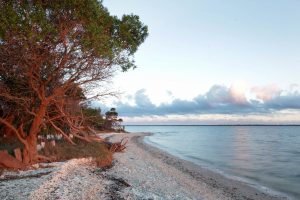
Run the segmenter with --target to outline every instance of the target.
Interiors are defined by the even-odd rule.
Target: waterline
[[[252,183],[258,183],[263,187],[268,187],[280,192],[288,194],[296,198],[300,198],[300,194],[298,190],[300,186],[300,153],[298,149],[300,145],[300,127],[286,126],[282,126],[278,127],[274,126],[153,126],[133,127],[129,126],[126,130],[138,132],[151,132],[155,134],[146,138],[147,142],[183,159],[190,161],[205,167],[217,170],[226,174],[246,180]]]

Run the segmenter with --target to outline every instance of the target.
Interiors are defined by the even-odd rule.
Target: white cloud
[[[155,116],[151,116],[129,117],[124,117],[125,124],[136,124],[163,125],[170,124],[170,125],[174,124],[197,125],[209,125],[232,124],[275,124],[273,125],[280,124],[300,124],[300,112],[294,113],[283,113],[277,112],[275,113],[261,114],[237,115],[212,114],[192,115],[177,115]]]
[[[122,101],[115,102],[115,106],[120,114],[129,123],[140,123],[145,122],[154,124],[159,122],[162,123],[180,123],[184,121],[186,123],[234,123],[253,123],[264,123],[289,122],[293,123],[299,121],[300,105],[300,93],[294,86],[284,90],[274,85],[270,85],[261,87],[249,87],[238,84],[230,87],[219,85],[214,85],[205,93],[197,96],[190,100],[184,100],[176,98],[168,91],[170,97],[171,95],[174,100],[156,105],[152,102],[145,89],[139,90],[133,95],[129,96],[130,101],[120,102]],[[248,93],[252,95],[245,95]]]
[[[259,87],[257,86],[252,88],[251,91],[258,99],[264,101],[268,101],[272,99],[277,96],[279,96],[282,91],[277,85],[271,84],[273,85],[262,86],[264,87]]]
[[[282,93],[282,90],[274,86],[255,87],[250,90],[253,92],[257,99],[247,99],[245,94],[248,92],[246,87],[239,85],[234,85],[230,87],[219,85],[214,85],[204,94],[200,94],[192,99],[190,100],[184,100],[175,98],[169,102],[162,103],[158,105],[153,103],[147,94],[145,89],[139,90],[133,95],[131,99],[134,105],[126,102],[120,102],[122,101],[115,102],[115,107],[117,107],[121,114],[125,116],[162,115],[179,114],[242,114],[265,113],[287,109],[300,109],[300,93],[295,91]],[[257,101],[258,99],[262,101]]]

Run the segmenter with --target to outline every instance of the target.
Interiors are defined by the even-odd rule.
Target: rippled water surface
[[[300,199],[300,126],[127,126],[126,129],[131,132],[152,132],[154,135],[147,137],[146,142],[150,143],[176,156],[203,166],[213,168],[232,176],[239,177],[254,183],[285,193],[297,199]]]

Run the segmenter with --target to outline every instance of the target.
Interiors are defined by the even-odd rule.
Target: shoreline
[[[108,169],[101,169],[92,164],[90,159],[86,158],[69,160],[64,162],[60,162],[45,164],[39,164],[34,170],[13,172],[8,171],[0,176],[0,199],[63,199],[67,200],[72,199],[97,199],[101,200],[116,199],[176,199],[235,200],[269,200],[288,199],[282,196],[269,194],[252,187],[241,181],[233,180],[215,172],[174,156],[158,148],[144,142],[144,137],[151,135],[148,133],[108,133],[98,135],[112,142],[117,142],[124,138],[128,138],[127,149],[123,152],[114,154],[114,158],[113,166]]]
[[[230,181],[236,181],[234,182],[245,184],[251,188],[252,188],[268,195],[274,197],[279,197],[284,199],[293,200],[294,198],[285,193],[276,190],[260,184],[260,183],[251,180],[246,178],[232,175],[225,172],[219,169],[215,168],[210,168],[214,166],[205,166],[205,167],[200,164],[197,164],[193,162],[180,157],[172,154],[161,148],[160,148],[150,141],[146,141],[144,137],[153,135],[153,133],[144,133],[148,135],[146,135],[137,142],[142,143],[139,145],[148,145],[148,148],[153,149],[155,149],[155,151],[161,151],[161,153],[178,160],[185,166],[182,167],[189,166],[187,170],[191,169],[192,170],[199,170],[205,172],[205,173],[214,174]]]
[[[145,142],[143,137],[151,135],[151,133],[130,133],[125,135],[130,137],[129,147],[125,154],[129,151],[135,151],[142,155],[142,159],[146,162],[150,162],[149,165],[152,164],[151,161],[156,165],[155,168],[160,168],[161,172],[160,176],[171,176],[171,184],[174,178],[177,185],[186,191],[186,196],[182,196],[183,198],[192,199],[262,199],[268,200],[283,199],[289,199],[281,194],[274,194],[269,191],[263,191],[251,186],[245,182],[229,178],[221,174],[208,169],[204,168],[189,161],[187,161],[172,155],[160,149]],[[129,185],[133,181],[140,182],[137,177],[133,177],[129,174],[121,174],[122,179],[128,180]],[[164,194],[167,193],[172,194],[176,188],[169,188],[167,187],[162,195],[162,199],[169,198]],[[121,162],[126,164],[126,156],[124,154],[117,156],[117,160],[121,160]],[[151,175],[152,171],[148,171],[144,172]],[[163,181],[165,180],[158,179],[156,182]],[[155,186],[154,188],[147,188],[150,190],[155,190]],[[140,165],[137,163],[136,169]],[[148,185],[151,185],[151,181],[149,181]],[[168,199],[177,199],[172,197]],[[121,170],[117,167],[120,172]]]

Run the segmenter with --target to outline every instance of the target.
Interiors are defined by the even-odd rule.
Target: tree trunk
[[[35,162],[37,159],[37,137],[35,136],[28,136],[26,140],[28,144],[28,147],[23,150],[23,161],[25,164],[29,164]]]
[[[43,121],[43,119],[45,115],[47,107],[47,102],[45,101],[46,102],[42,102],[37,113],[36,114],[36,115],[31,125],[30,132],[29,130],[29,134],[30,138],[32,136],[38,137],[37,136],[40,130],[41,125]]]
[[[43,122],[43,119],[45,115],[47,106],[47,102],[42,102],[36,115],[31,125],[30,132],[29,130],[29,135],[26,139],[26,140],[28,144],[25,148],[23,152],[23,161],[25,164],[29,164],[34,162],[37,161],[37,154],[38,156],[37,149],[37,138],[40,131],[41,126]]]

